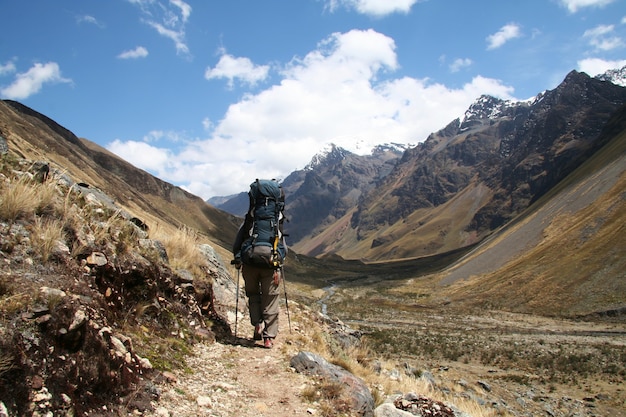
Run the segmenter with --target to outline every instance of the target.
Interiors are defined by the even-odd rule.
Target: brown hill
[[[114,199],[116,203],[151,227],[173,228],[190,227],[205,235],[210,240],[220,247],[230,248],[239,223],[236,218],[212,207],[198,197],[180,188],[163,181],[142,170],[137,168],[89,140],[76,137],[72,132],[45,116],[17,102],[6,100],[0,102],[0,136],[5,138],[11,151],[29,160],[46,162],[59,169],[67,171],[73,178],[103,192]]]
[[[464,307],[475,306],[536,314],[578,316],[596,314],[619,315],[626,313],[626,229],[626,106],[609,121],[602,135],[608,143],[557,186],[544,196],[527,211],[501,229],[462,259],[442,273],[440,285],[452,285],[447,295]]]

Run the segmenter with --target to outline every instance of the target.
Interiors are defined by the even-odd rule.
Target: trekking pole
[[[290,334],[292,332],[291,325],[290,315],[289,311],[287,295],[286,286],[286,281],[283,267],[281,265],[281,268],[280,268],[283,280],[284,293],[285,299],[287,318],[288,318],[289,330]]]
[[[237,334],[238,314],[238,309],[239,293],[240,273],[240,268],[237,268],[237,265],[236,267],[237,271],[236,295],[236,299],[235,318],[235,329],[234,334],[235,338],[237,338]],[[236,260],[232,260],[230,264],[236,265]]]

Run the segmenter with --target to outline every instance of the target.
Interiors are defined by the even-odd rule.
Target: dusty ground
[[[160,401],[154,403],[155,411],[143,415],[148,416],[160,416],[192,417],[201,416],[224,417],[244,417],[263,416],[284,417],[314,413],[316,409],[316,405],[306,401],[302,395],[304,388],[313,382],[309,377],[299,374],[289,367],[289,359],[298,352],[299,339],[305,334],[299,328],[297,323],[292,323],[292,332],[289,333],[287,317],[281,310],[281,333],[272,349],[264,349],[259,341],[255,343],[250,339],[253,328],[246,323],[240,323],[238,330],[238,339],[232,343],[203,343],[195,346],[194,355],[187,358],[186,368],[173,372],[169,381],[159,386],[161,393]]]

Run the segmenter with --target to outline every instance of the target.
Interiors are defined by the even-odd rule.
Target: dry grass
[[[54,184],[50,182],[42,184],[34,181],[25,173],[18,177],[14,177],[6,183],[0,189],[1,193],[0,204],[0,219],[12,222],[21,219],[29,218],[34,215],[40,216],[49,215],[57,215],[59,208],[59,196]]]
[[[158,228],[153,232],[151,232],[151,237],[162,242],[166,249],[172,269],[184,269],[190,271],[195,276],[204,276],[202,268],[207,266],[207,262],[200,251],[198,247],[200,240],[198,233],[191,229],[186,227],[182,227],[173,231],[169,231],[162,228]]]
[[[494,409],[481,406],[474,400],[455,394],[459,386],[453,382],[440,381],[435,389],[428,380],[420,377],[421,372],[417,371],[410,375],[403,374],[398,378],[390,378],[391,370],[405,370],[403,363],[389,359],[383,359],[365,342],[346,348],[339,347],[335,340],[320,323],[316,313],[299,307],[300,304],[290,302],[292,309],[292,320],[301,331],[288,336],[286,346],[316,353],[327,359],[331,363],[341,367],[363,380],[370,389],[376,406],[381,405],[391,394],[412,392],[439,401],[450,404],[474,417],[491,417],[506,415],[497,413]],[[318,404],[320,414],[327,417],[339,417],[347,415],[345,400],[338,392],[339,387],[331,381],[317,380],[314,385],[305,387],[301,394],[306,400]]]
[[[35,187],[27,180],[18,180],[8,183],[2,190],[2,197],[0,200],[0,218],[7,221],[12,222],[26,217],[34,213],[37,202],[37,195]]]
[[[31,234],[31,242],[34,248],[39,254],[43,262],[48,261],[53,253],[58,249],[59,245],[63,243],[64,237],[64,225],[62,221],[57,219],[47,219],[37,218],[33,224],[33,230]]]

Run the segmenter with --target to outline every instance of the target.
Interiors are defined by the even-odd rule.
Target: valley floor
[[[375,352],[400,363],[405,362],[409,368],[432,373],[444,397],[469,396],[487,409],[491,408],[499,415],[530,416],[626,416],[626,323],[605,321],[589,322],[547,318],[538,316],[492,311],[479,315],[462,315],[441,310],[437,311],[414,305],[395,309],[375,307],[371,304],[353,303],[357,307],[344,310],[347,303],[343,302],[342,319],[352,327],[360,329],[364,334],[364,339]]]

